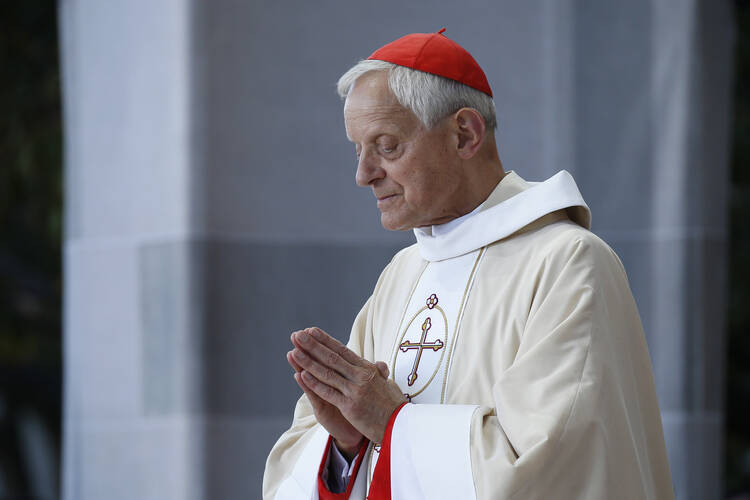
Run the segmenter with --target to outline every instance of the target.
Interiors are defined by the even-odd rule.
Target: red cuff
[[[328,458],[331,449],[333,438],[329,436],[323,457],[318,472],[318,492],[320,500],[347,500],[351,494],[358,471],[365,454],[369,441],[364,439],[355,462],[353,471],[351,475],[345,491],[340,493],[336,493],[330,492],[325,482],[322,478],[322,474]]]
[[[367,498],[369,500],[391,500],[391,482],[390,459],[391,437],[394,424],[397,416],[406,403],[405,401],[395,410],[388,421],[380,451],[379,457],[375,469]]]

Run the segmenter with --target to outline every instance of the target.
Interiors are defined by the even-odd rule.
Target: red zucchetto
[[[492,97],[491,88],[483,71],[471,54],[458,44],[444,35],[445,27],[435,33],[416,33],[404,36],[376,50],[368,59],[384,61],[448,78],[457,81],[480,91]]]

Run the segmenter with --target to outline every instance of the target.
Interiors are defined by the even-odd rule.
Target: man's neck
[[[497,186],[507,174],[503,169],[501,164],[498,159],[497,164],[485,166],[480,170],[481,174],[477,175],[472,178],[473,182],[470,186],[472,194],[466,208],[462,212],[461,216],[472,212],[483,203],[487,200],[491,193],[495,190]]]

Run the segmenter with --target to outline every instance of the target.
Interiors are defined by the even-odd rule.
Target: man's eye
[[[389,145],[385,145],[381,147],[382,151],[386,153],[391,153],[395,151],[396,147],[396,146]]]

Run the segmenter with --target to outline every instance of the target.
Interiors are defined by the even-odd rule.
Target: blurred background
[[[524,0],[447,2],[219,1],[162,0],[158,1],[32,0],[0,3],[0,499],[258,499],[265,457],[276,438],[289,425],[298,392],[284,360],[290,330],[315,324],[346,340],[351,322],[394,251],[412,242],[412,235],[382,231],[370,193],[354,186],[355,155],[343,132],[342,107],[333,89],[339,75],[375,48],[409,32],[431,32],[443,27],[481,63],[497,97],[500,154],[506,167],[531,180],[543,180],[563,168],[572,172],[593,211],[593,229],[617,251],[626,266],[649,343],[678,499],[750,498],[750,16],[750,2],[742,0]]]

